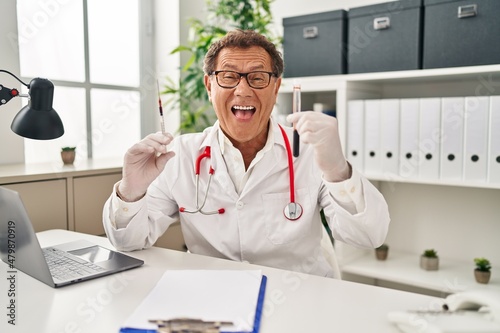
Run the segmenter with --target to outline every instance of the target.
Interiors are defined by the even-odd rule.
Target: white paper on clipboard
[[[157,284],[122,327],[146,330],[155,330],[157,326],[148,322],[151,319],[168,320],[178,318],[190,318],[201,319],[205,321],[226,321],[233,322],[234,326],[227,326],[223,327],[223,332],[253,332],[253,328],[260,287],[263,278],[261,270],[167,270]]]

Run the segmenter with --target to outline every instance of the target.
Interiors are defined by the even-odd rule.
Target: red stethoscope
[[[179,212],[184,213],[199,213],[206,215],[223,214],[225,211],[224,207],[213,211],[203,211],[207,198],[212,178],[215,171],[212,166],[210,166],[209,173],[209,177],[205,194],[201,203],[201,205],[199,199],[199,178],[201,161],[205,158],[211,158],[211,149],[208,145],[203,152],[196,160],[195,168],[196,186],[196,210],[188,210],[184,207],[179,207]],[[283,211],[284,216],[289,220],[294,221],[298,219],[302,216],[303,210],[301,205],[295,201],[295,194],[294,171],[292,154],[289,140],[283,128],[278,124],[284,139],[287,152],[290,188],[290,202],[285,207]]]

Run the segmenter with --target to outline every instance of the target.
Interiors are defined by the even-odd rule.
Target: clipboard
[[[220,326],[220,333],[258,333],[260,329],[267,281],[267,277],[259,271],[217,270],[174,270],[166,272],[157,284],[120,329],[119,333],[158,333],[158,327],[155,323],[160,321],[167,322],[204,322],[213,323],[229,321],[233,322],[234,326]],[[208,294],[200,295],[199,290],[205,290]],[[221,297],[213,298],[214,293]],[[173,291],[172,295],[167,291]],[[240,291],[235,293],[235,289]],[[164,313],[161,309],[165,309]]]

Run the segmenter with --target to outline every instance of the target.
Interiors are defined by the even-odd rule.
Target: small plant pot
[[[488,284],[491,276],[491,271],[480,271],[476,269],[474,271],[475,280],[479,283],[484,284]]]
[[[430,271],[434,271],[438,270],[439,266],[439,258],[437,257],[429,257],[421,256],[420,259],[420,267],[425,270]]]
[[[388,249],[375,249],[375,255],[377,260],[383,261],[387,259],[388,255]]]
[[[73,164],[73,163],[75,159],[75,152],[74,150],[72,151],[61,151],[61,157],[64,164],[67,165]]]

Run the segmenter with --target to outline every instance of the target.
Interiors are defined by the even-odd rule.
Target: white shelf
[[[393,83],[408,82],[427,82],[451,80],[456,80],[477,79],[481,77],[486,84],[490,75],[496,80],[500,75],[500,65],[486,65],[482,66],[458,67],[449,68],[427,69],[400,71],[393,71],[369,73],[317,76],[294,78],[284,78],[282,82],[281,92],[287,93],[292,92],[293,86],[293,81],[298,80],[301,84],[302,91],[307,92],[329,91],[336,90],[344,87],[347,82],[375,83],[389,81]]]
[[[14,164],[0,165],[0,183],[8,183],[22,181],[26,181],[43,180],[49,178],[63,178],[69,175],[74,176],[91,175],[103,173],[107,173],[120,172],[123,164],[123,158],[109,158],[107,159],[94,159],[76,160],[74,164],[70,165],[65,165],[60,161],[56,161],[44,163],[30,164]]]
[[[384,261],[376,260],[374,253],[360,257],[341,267],[342,272],[397,283],[419,287],[430,290],[446,293],[452,293],[467,290],[485,289],[490,290],[500,290],[500,269],[492,269],[492,276],[489,284],[480,284],[475,281],[473,272],[474,266],[473,261],[467,262],[448,260],[444,258],[440,258],[439,269],[436,271],[425,271],[419,267],[419,254],[414,254],[394,251],[390,249],[388,258]]]
[[[302,92],[317,92],[336,91],[345,87],[347,75],[330,75],[328,76],[316,76],[296,78],[284,78],[280,89],[280,93],[292,93],[293,91],[294,81],[298,81],[300,83]]]
[[[435,185],[447,186],[466,187],[476,188],[493,189],[500,189],[500,183],[474,182],[470,181],[456,180],[428,179],[423,179],[413,178],[411,179],[392,174],[390,175],[365,175],[369,180],[374,181],[382,181],[402,183],[412,184]]]
[[[347,80],[352,81],[363,81],[365,82],[372,81],[376,82],[390,80],[394,82],[409,81],[420,81],[431,82],[435,80],[440,81],[447,78],[456,80],[463,79],[476,78],[483,74],[495,74],[495,76],[500,75],[500,65],[485,65],[483,66],[457,67],[447,68],[427,69],[403,71],[382,72],[374,73],[350,74],[347,75]]]

